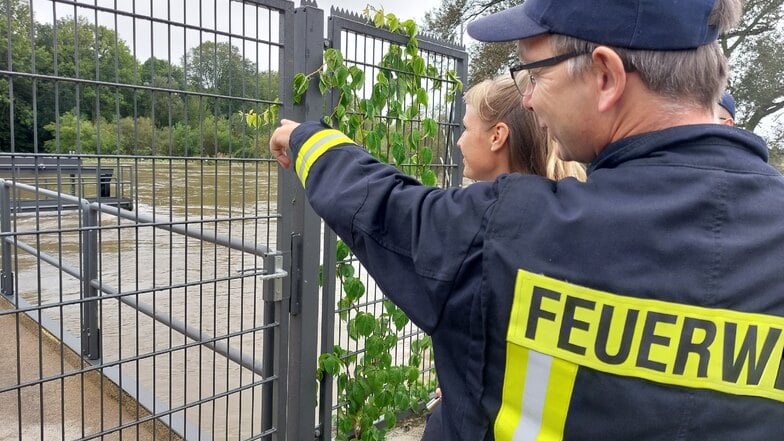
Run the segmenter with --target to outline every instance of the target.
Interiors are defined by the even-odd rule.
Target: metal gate
[[[0,413],[7,419],[0,429],[0,439],[327,439],[335,406],[328,388],[319,400],[315,375],[317,355],[334,341],[334,274],[324,273],[325,287],[319,287],[319,267],[334,268],[334,239],[308,205],[293,173],[281,173],[266,152],[274,121],[252,130],[242,115],[280,106],[279,115],[296,120],[319,119],[325,102],[314,84],[298,106],[292,104],[292,79],[297,72],[312,72],[321,66],[324,43],[324,15],[314,2],[303,1],[298,9],[287,0],[130,0],[0,0],[0,199],[1,281],[0,318]],[[394,40],[400,37],[368,25],[355,15],[332,11],[328,43],[349,53],[346,37]],[[439,154],[443,159],[442,186],[458,183],[461,171],[454,146],[462,106],[456,105],[440,120],[445,128]],[[423,37],[420,46],[465,78],[466,53]],[[357,53],[345,59],[372,71],[373,57]],[[429,365],[422,365],[423,375],[431,375]]]

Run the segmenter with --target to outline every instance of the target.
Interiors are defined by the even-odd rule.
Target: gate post
[[[82,200],[81,206],[82,214],[81,248],[82,258],[82,300],[97,298],[99,294],[97,289],[92,285],[98,278],[98,250],[97,237],[98,217],[97,213],[86,200]],[[101,356],[100,334],[97,299],[82,302],[81,332],[82,354],[91,360],[98,360]]]
[[[306,199],[301,184],[293,171],[279,169],[278,180],[278,209],[281,216],[278,226],[278,246],[284,253],[284,266],[290,276],[282,280],[284,296],[290,299],[288,363],[287,417],[284,438],[289,441],[309,441],[314,439],[318,430],[315,420],[317,396],[316,374],[318,351],[319,267],[321,219],[315,214]],[[296,73],[308,73],[318,70],[323,62],[324,36],[324,14],[314,1],[303,0],[300,7],[286,17],[285,22],[284,49],[281,54],[284,58],[280,86],[281,116],[300,122],[320,119],[323,112],[322,99],[316,83],[312,82],[300,105],[294,106],[292,96],[293,78]]]
[[[9,243],[10,237],[2,237],[2,269],[0,272],[0,293],[10,298],[14,295],[14,287],[11,244]],[[11,233],[11,204],[10,189],[4,180],[0,180],[0,233]]]

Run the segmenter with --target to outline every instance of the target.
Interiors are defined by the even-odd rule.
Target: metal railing
[[[53,335],[57,336],[76,353],[81,353],[92,366],[80,372],[98,370],[148,410],[155,409],[154,417],[161,416],[161,421],[179,435],[189,439],[211,439],[172,410],[170,404],[155,398],[147,389],[136,381],[122,376],[116,368],[127,360],[106,363],[102,362],[101,334],[98,302],[110,299],[118,300],[189,338],[194,342],[189,345],[202,345],[260,376],[259,380],[245,387],[251,387],[276,381],[274,364],[276,347],[272,331],[280,326],[274,320],[277,305],[282,301],[281,279],[288,275],[282,268],[282,255],[262,245],[247,243],[188,224],[157,219],[112,206],[33,186],[0,179],[0,237],[2,241],[2,293],[15,307],[13,314],[25,313]],[[96,239],[99,229],[98,212],[134,221],[137,226],[158,228],[260,257],[263,263],[262,267],[243,271],[239,277],[253,277],[263,282],[264,316],[268,318],[263,325],[247,331],[267,331],[260,362],[228,344],[227,340],[215,337],[204,331],[156,310],[153,306],[137,301],[138,295],[155,290],[121,292],[100,280],[98,273],[99,243]],[[80,231],[81,268],[64,263],[62,256],[52,256],[21,240],[11,227],[14,197],[17,191],[25,191],[59,201],[64,205],[76,205],[82,220]],[[44,318],[45,310],[54,306],[33,305],[14,294],[13,248],[20,249],[80,281],[82,285],[81,298],[70,303],[81,305],[81,341],[71,336],[60,326]],[[263,410],[262,427],[273,431],[273,389],[268,387],[262,391]],[[50,377],[26,384],[0,387],[0,394],[19,390],[30,384],[45,383],[54,379]]]

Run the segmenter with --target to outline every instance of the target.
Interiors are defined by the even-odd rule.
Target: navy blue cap
[[[485,42],[514,41],[548,33],[561,34],[596,43],[623,48],[651,50],[679,50],[692,49],[716,40],[718,36],[718,28],[708,25],[708,18],[714,8],[715,0],[526,0],[522,4],[476,20],[468,24],[467,31],[472,38]]]
[[[725,91],[721,97],[719,103],[723,108],[727,110],[733,119],[735,118],[735,101],[731,94]]]

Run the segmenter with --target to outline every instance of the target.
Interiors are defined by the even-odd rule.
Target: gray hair
[[[689,101],[712,109],[726,86],[728,71],[727,61],[717,41],[693,49],[672,51],[637,50],[608,46],[618,54],[628,72],[638,72],[643,82],[652,92],[676,102]],[[741,0],[717,0],[713,10],[708,20],[710,25],[718,29],[719,33],[725,33],[737,24],[742,14]],[[599,44],[563,35],[554,35],[551,41],[554,53],[584,52],[591,53]],[[590,57],[577,57],[569,60],[568,69],[569,74],[575,77],[587,70],[590,65]]]

